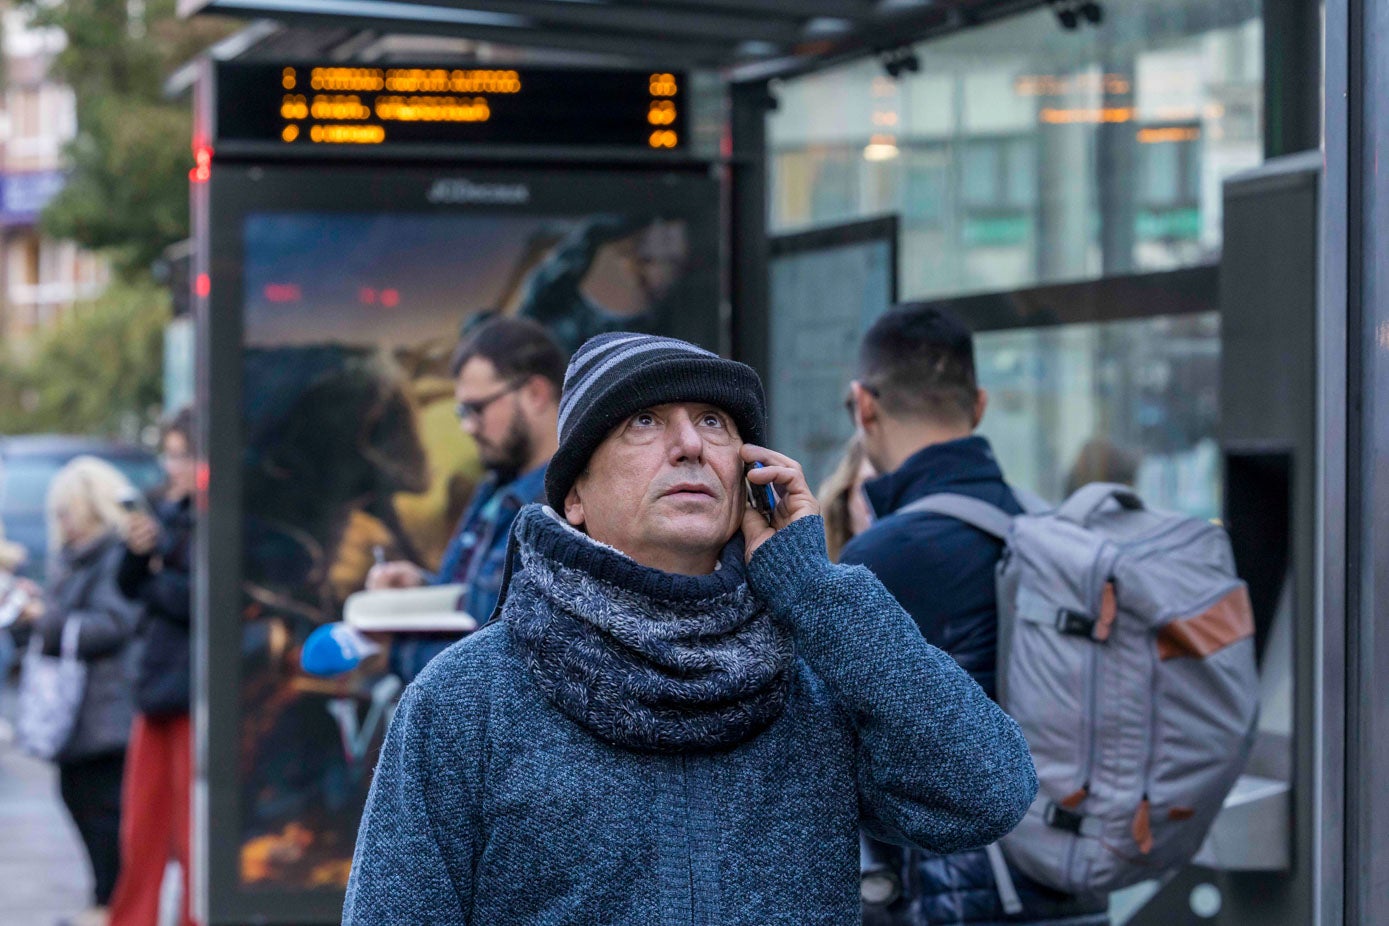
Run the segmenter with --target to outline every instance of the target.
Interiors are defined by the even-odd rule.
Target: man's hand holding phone
[[[744,444],[740,451],[741,458],[748,467],[745,478],[754,492],[765,486],[773,486],[778,498],[770,520],[759,510],[750,504],[744,511],[742,525],[745,542],[746,557],[749,561],[757,548],[778,530],[803,517],[820,514],[819,505],[805,478],[800,464],[786,456],[753,444]]]

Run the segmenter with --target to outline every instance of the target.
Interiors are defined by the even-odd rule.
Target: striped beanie
[[[686,341],[629,332],[616,332],[597,336],[585,342],[571,358],[564,380],[558,415],[558,448],[548,466],[545,479],[547,501],[555,511],[563,513],[566,496],[593,453],[615,427],[640,409],[673,402],[706,402],[727,412],[736,424],[743,441],[759,444],[765,443],[766,405],[761,379],[750,366],[723,358]]]

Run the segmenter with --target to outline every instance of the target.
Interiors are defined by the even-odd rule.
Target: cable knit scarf
[[[557,708],[598,737],[617,746],[652,753],[726,749],[757,735],[779,717],[787,700],[793,649],[790,631],[773,620],[747,586],[741,534],[724,548],[718,570],[707,576],[678,576],[641,566],[625,555],[581,535],[540,505],[531,505],[518,515],[512,541],[520,557],[501,612],[544,694]]]

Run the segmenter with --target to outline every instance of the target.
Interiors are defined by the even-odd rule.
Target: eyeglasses
[[[459,421],[479,420],[489,406],[501,398],[515,391],[524,384],[524,380],[511,383],[489,397],[478,400],[457,402],[455,406],[455,414]]]
[[[844,400],[844,407],[852,425],[857,427],[856,402],[854,392],[851,384]],[[880,392],[878,388],[870,385],[859,382],[858,384],[861,389],[876,399],[880,397]]]

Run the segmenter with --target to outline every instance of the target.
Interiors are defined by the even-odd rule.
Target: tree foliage
[[[78,305],[54,327],[44,332],[26,358],[0,356],[0,433],[58,432],[130,437],[157,417],[162,396],[163,330],[172,313],[168,291],[148,281],[112,283],[99,298]]]
[[[68,147],[69,181],[42,214],[42,228],[51,237],[75,240],[84,247],[108,253],[117,271],[128,280],[146,273],[165,247],[188,235],[188,172],[193,162],[190,148],[191,114],[187,100],[167,100],[162,93],[165,77],[232,28],[226,21],[176,18],[176,0],[146,0],[142,8],[125,0],[21,0],[37,25],[58,27],[67,34],[67,45],[52,65],[52,76],[74,88],[77,108],[77,136]]]

